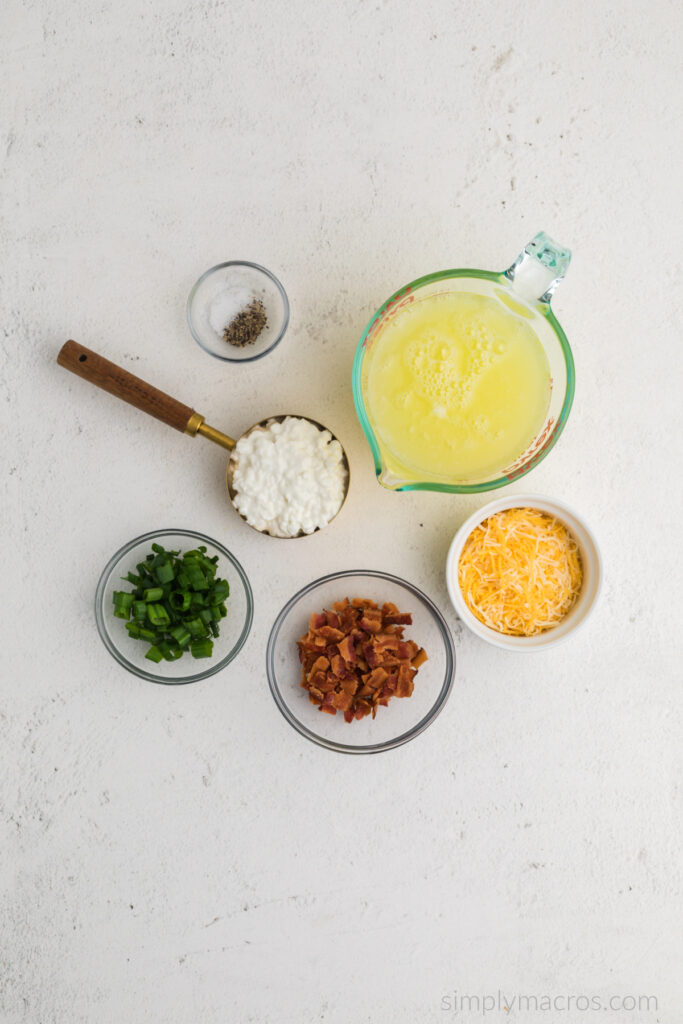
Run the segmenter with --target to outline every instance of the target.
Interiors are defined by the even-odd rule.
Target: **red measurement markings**
[[[559,428],[559,421],[549,420],[540,435],[536,438],[532,449],[522,457],[525,460],[520,464],[513,464],[513,466],[505,475],[508,480],[512,481],[522,475],[528,470],[538,463],[545,453],[553,444]]]

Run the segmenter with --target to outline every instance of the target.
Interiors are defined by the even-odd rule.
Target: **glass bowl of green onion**
[[[176,685],[196,682],[220,671],[234,659],[246,641],[253,620],[253,595],[247,576],[235,556],[218,542],[195,531],[166,529],[147,533],[130,541],[114,554],[103,570],[96,590],[95,613],[98,631],[106,647],[119,664],[136,675],[153,682]]]

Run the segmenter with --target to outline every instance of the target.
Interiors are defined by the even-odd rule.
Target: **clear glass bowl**
[[[107,563],[98,582],[95,599],[95,614],[98,631],[106,647],[119,664],[135,675],[153,682],[176,685],[196,682],[220,671],[234,659],[246,641],[253,620],[253,595],[247,576],[237,559],[220,543],[195,531],[164,529],[147,533],[125,544]],[[220,622],[220,635],[214,641],[213,658],[196,660],[188,653],[174,662],[161,661],[157,664],[145,658],[148,644],[129,637],[122,620],[113,616],[113,590],[127,590],[131,585],[121,579],[149,554],[154,541],[168,550],[188,551],[200,545],[206,546],[209,557],[219,555],[218,574],[229,582],[230,592],[226,603],[229,614]]]
[[[455,670],[455,649],[448,626],[435,604],[417,588],[395,576],[375,571],[357,570],[330,574],[307,585],[289,600],[277,617],[271,631],[267,648],[267,674],[271,692],[281,713],[299,733],[316,744],[338,752],[359,754],[376,753],[394,748],[416,737],[432,723],[444,706],[453,685]],[[378,708],[375,720],[370,717],[348,723],[340,712],[333,716],[320,712],[301,685],[301,668],[296,641],[307,632],[310,616],[344,597],[372,599],[378,603],[394,602],[401,612],[411,612],[414,624],[406,627],[405,637],[425,648],[429,660],[421,666],[415,679],[414,693],[410,698],[392,699],[387,706]]]
[[[385,487],[395,490],[427,490],[454,493],[480,493],[500,488],[522,477],[546,457],[558,440],[571,410],[575,388],[575,373],[572,353],[565,334],[552,311],[550,303],[554,291],[563,278],[569,265],[571,253],[541,232],[531,241],[508,269],[501,272],[466,269],[448,270],[419,278],[395,292],[372,317],[359,342],[354,359],[352,385],[356,412],[372,452],[378,481]],[[500,304],[507,312],[523,319],[533,328],[547,356],[550,373],[550,404],[544,421],[537,434],[513,462],[484,479],[419,479],[390,451],[373,422],[367,402],[368,353],[387,324],[406,307],[416,302],[428,301],[437,296],[459,292],[475,293]]]
[[[287,295],[280,281],[267,269],[257,264],[245,261],[228,261],[210,268],[197,281],[190,292],[187,302],[187,321],[192,336],[204,351],[225,362],[247,362],[257,360],[273,350],[282,339],[288,327],[290,311]],[[225,341],[221,333],[230,319],[253,299],[260,299],[266,309],[267,323],[255,342],[240,348]]]

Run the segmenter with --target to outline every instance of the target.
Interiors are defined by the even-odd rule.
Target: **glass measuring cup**
[[[356,411],[372,452],[378,481],[391,490],[430,490],[457,493],[475,493],[499,488],[525,475],[547,455],[561,434],[571,409],[575,383],[574,362],[568,341],[550,306],[551,296],[565,275],[571,259],[571,252],[541,232],[532,239],[509,268],[500,272],[466,269],[447,270],[421,277],[395,292],[372,317],[358,345],[353,366],[353,392]],[[525,448],[508,464],[488,476],[472,479],[454,479],[447,476],[422,479],[391,450],[373,422],[368,401],[368,354],[386,326],[403,310],[415,302],[453,292],[466,292],[492,299],[508,312],[523,319],[532,328],[544,350],[550,373],[550,399],[543,424]]]

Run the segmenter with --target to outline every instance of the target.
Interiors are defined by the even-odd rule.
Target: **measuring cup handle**
[[[196,433],[197,426],[204,419],[192,409],[75,341],[69,340],[62,347],[57,357],[59,365],[96,386],[174,428],[182,432]]]
[[[544,232],[539,232],[525,247],[515,261],[504,273],[514,290],[527,301],[549,304],[554,291],[565,276],[571,260],[571,251],[559,245]]]

